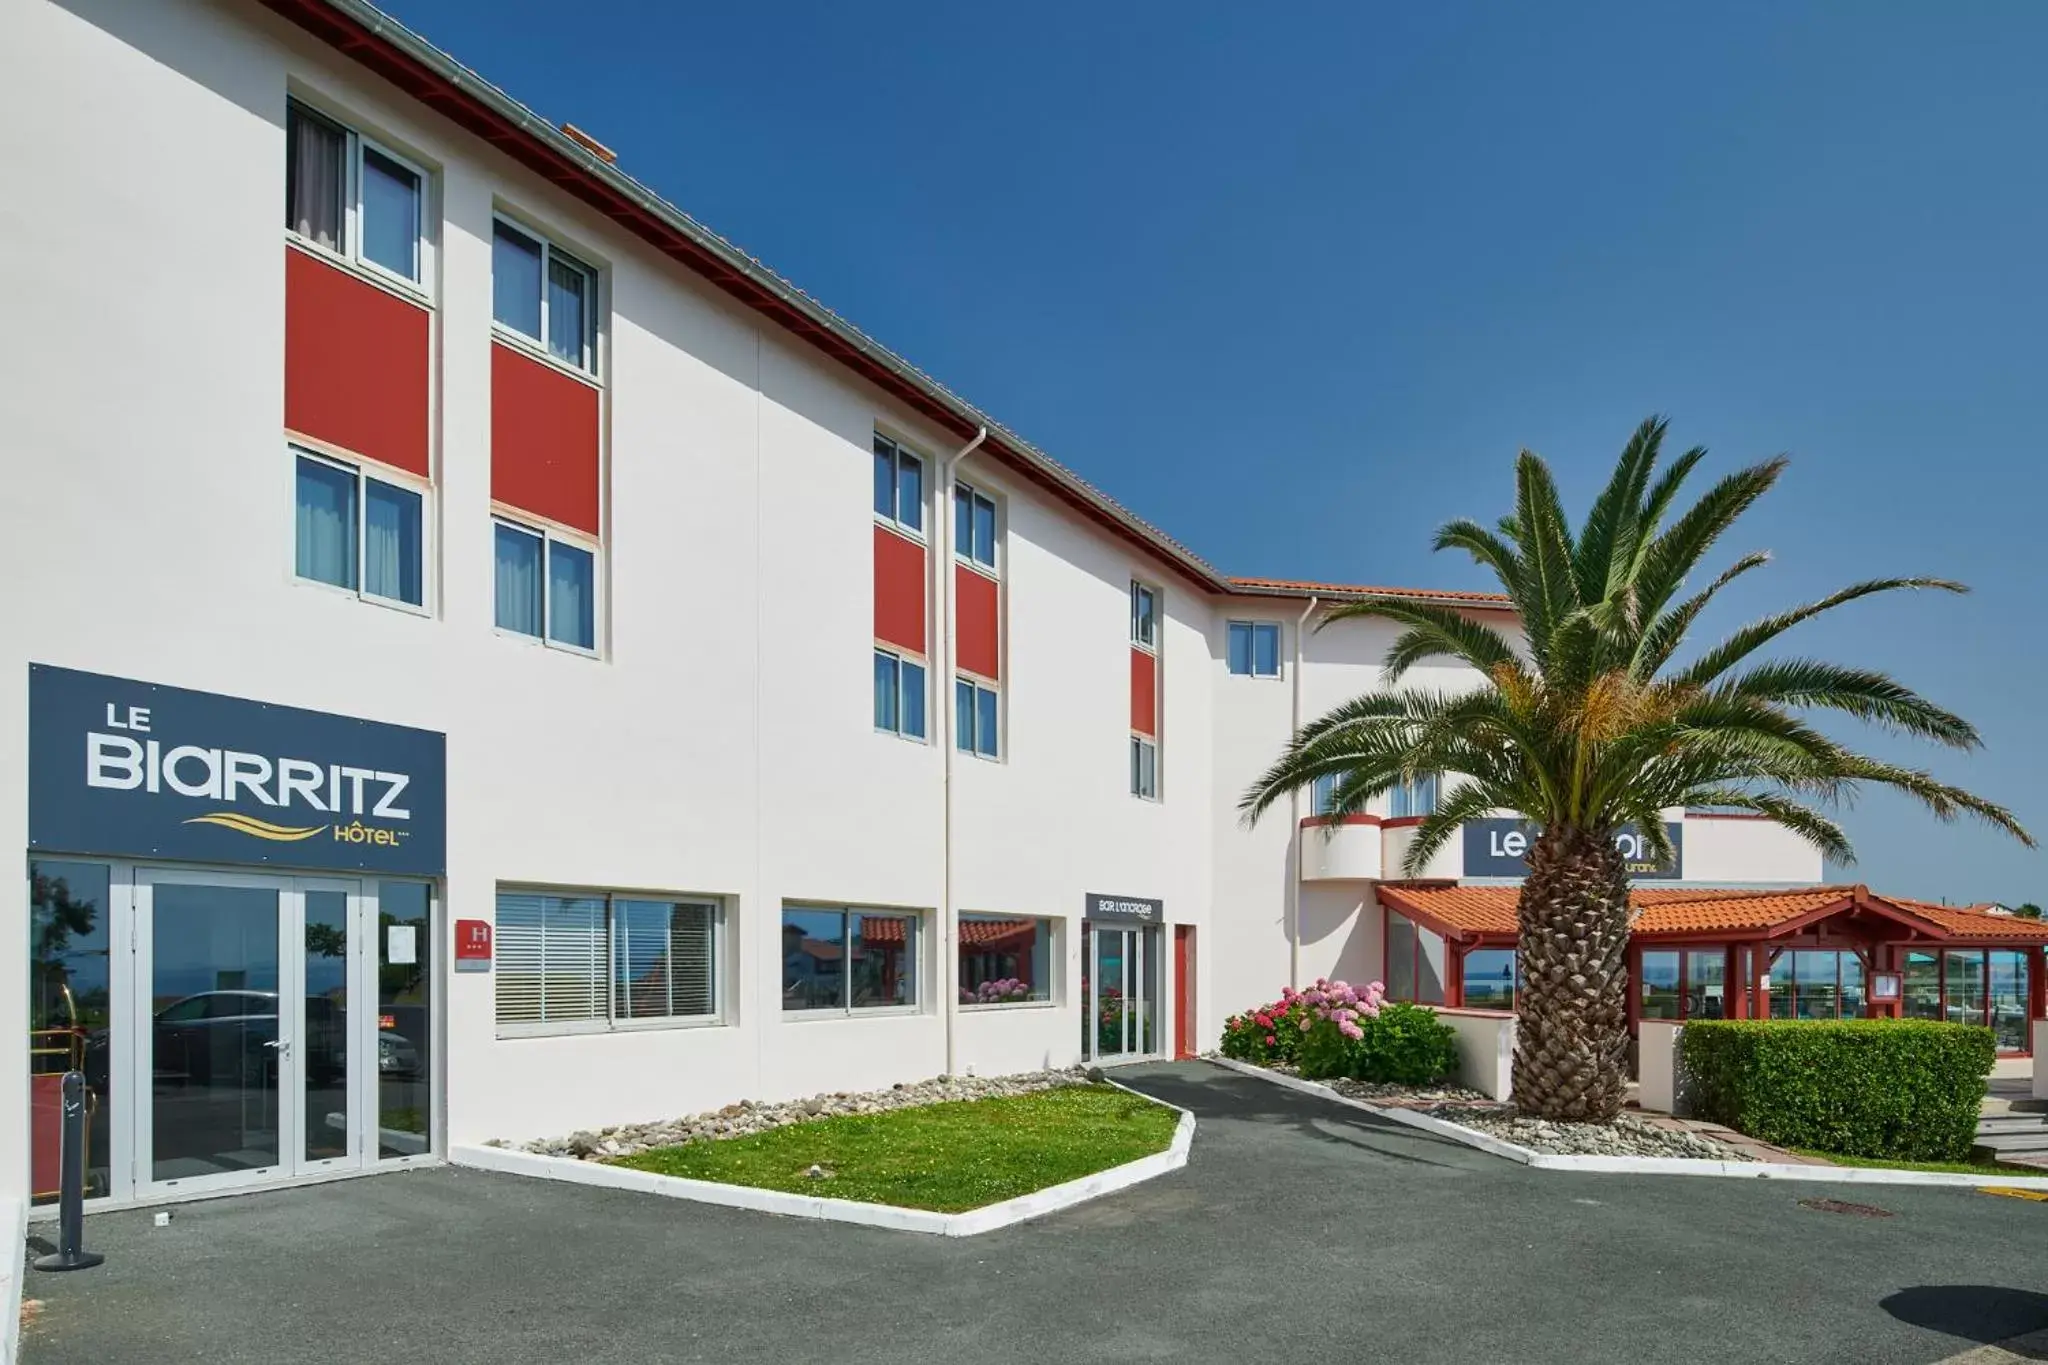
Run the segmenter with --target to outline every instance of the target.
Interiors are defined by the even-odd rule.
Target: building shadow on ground
[[[1110,1073],[1114,1079],[1158,1100],[1194,1111],[1198,1119],[1225,1119],[1282,1127],[1318,1142],[1356,1147],[1382,1160],[1465,1170],[1499,1160],[1479,1153],[1458,1141],[1374,1116],[1315,1096],[1305,1095],[1198,1061],[1135,1067]]]
[[[2009,1339],[2048,1329],[2048,1293],[1986,1285],[1925,1285],[1906,1288],[1881,1300],[1879,1305],[1897,1320],[1978,1344],[2001,1343],[2010,1351],[2027,1359],[2048,1360],[2048,1336],[2039,1345],[2013,1342]]]

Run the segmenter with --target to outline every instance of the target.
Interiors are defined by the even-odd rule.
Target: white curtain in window
[[[548,262],[547,322],[549,350],[574,365],[585,366],[587,288],[588,278],[580,269],[557,256],[552,256]]]
[[[297,461],[296,496],[296,571],[300,577],[348,588],[355,588],[355,501],[357,480],[354,472],[301,456]]]
[[[541,537],[500,524],[495,529],[495,622],[498,627],[538,637],[541,633],[542,602]]]
[[[346,138],[340,129],[293,106],[288,110],[287,224],[294,232],[331,249],[340,250]]]
[[[368,593],[417,605],[421,605],[421,496],[415,492],[374,480],[366,480],[364,544],[364,590]]]
[[[588,551],[554,540],[548,550],[549,637],[556,641],[585,649],[594,649],[594,556]]]

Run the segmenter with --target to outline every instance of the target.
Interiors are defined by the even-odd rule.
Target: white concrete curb
[[[454,1165],[571,1183],[619,1189],[788,1216],[865,1225],[951,1237],[972,1236],[1044,1216],[1172,1172],[1186,1166],[1196,1122],[1192,1113],[1110,1081],[1112,1085],[1180,1114],[1168,1149],[1065,1183],[972,1210],[951,1214],[880,1204],[805,1195],[649,1173],[602,1163],[482,1146],[451,1146],[447,1159]]]
[[[1983,1176],[1877,1168],[1822,1166],[1680,1158],[1598,1156],[1548,1154],[1510,1143],[1465,1126],[1403,1108],[1378,1106],[1342,1095],[1324,1083],[1294,1077],[1228,1058],[1208,1057],[1212,1064],[1362,1111],[1387,1120],[1443,1136],[1499,1157],[1538,1169],[1610,1174],[1649,1174],[1774,1179],[1811,1182],[1939,1186],[1972,1188],[1989,1187],[2048,1191],[2048,1176],[2017,1176],[1990,1172]]]

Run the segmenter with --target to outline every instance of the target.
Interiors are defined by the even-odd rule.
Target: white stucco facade
[[[1163,907],[1156,1046],[1212,1046],[1224,1018],[1296,978],[1378,975],[1383,931],[1370,879],[1398,874],[1408,828],[1346,827],[1347,859],[1295,849],[1301,805],[1244,828],[1236,799],[1301,721],[1375,684],[1391,627],[1344,623],[1296,644],[1307,595],[1221,593],[983,452],[958,470],[1000,504],[1003,745],[994,761],[946,754],[939,726],[921,743],[873,727],[871,442],[881,430],[937,464],[964,439],[711,286],[631,233],[265,8],[238,0],[28,0],[9,9],[0,43],[0,156],[21,191],[0,204],[0,270],[12,320],[0,409],[17,495],[1,507],[0,565],[17,586],[0,609],[0,844],[30,847],[25,751],[29,664],[43,664],[435,731],[446,736],[446,867],[434,879],[435,1147],[677,1115],[732,1103],[885,1086],[954,1069],[992,1074],[1079,1061],[1084,899],[1090,892],[1151,899]],[[426,167],[432,304],[432,462],[423,611],[396,611],[294,576],[293,466],[284,435],[283,125],[288,94],[309,101]],[[597,267],[604,407],[600,611],[596,658],[546,647],[494,628],[491,455],[492,218],[511,208]],[[494,973],[447,970],[455,920],[491,921],[503,886],[711,898],[724,910],[717,1019],[684,1027],[500,1037]],[[921,916],[920,987],[904,1012],[796,1017],[779,1006],[783,906],[790,903],[888,908]],[[1052,919],[1057,937],[1048,1002],[948,1011],[949,911]],[[1765,825],[1687,822],[1687,876],[1734,883],[1817,880],[1819,864]],[[1160,590],[1157,800],[1129,791],[1131,582]],[[1241,677],[1226,666],[1229,622],[1279,624],[1279,677]],[[0,1195],[23,1190],[32,1136],[24,1110],[0,1103]],[[26,1027],[24,944],[19,928],[0,943],[0,1017]],[[21,1050],[0,1049],[0,1096],[27,1090]],[[30,917],[18,878],[0,885],[8,923]],[[1191,982],[1179,980],[1173,938],[1192,930]],[[1454,669],[1420,669],[1418,682],[1471,687]],[[151,1003],[135,982],[117,1012]]]

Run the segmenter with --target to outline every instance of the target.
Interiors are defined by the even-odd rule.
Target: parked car
[[[155,1015],[153,1070],[159,1081],[180,1080],[199,1085],[214,1084],[224,1068],[233,1067],[242,1084],[261,1084],[275,1079],[278,1059],[278,993],[271,991],[221,990],[191,995],[167,1005]],[[301,1044],[308,1080],[316,1086],[339,1084],[346,1076],[347,1045],[346,1010],[329,997],[315,996],[305,1000],[306,1026]],[[379,1033],[377,1065],[381,1075],[413,1075],[419,1070],[419,1053],[411,1041],[390,1030]]]

